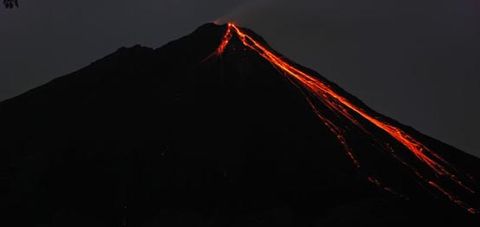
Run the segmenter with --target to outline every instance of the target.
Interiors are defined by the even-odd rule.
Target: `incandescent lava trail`
[[[234,36],[239,39],[244,46],[258,54],[282,72],[296,85],[304,89],[306,94],[307,100],[317,116],[337,138],[346,152],[357,168],[359,168],[360,164],[349,146],[345,135],[345,131],[342,127],[337,125],[322,114],[312,100],[312,98],[322,103],[334,113],[347,119],[366,133],[369,133],[362,124],[355,117],[359,116],[368,122],[386,133],[403,146],[430,171],[426,174],[401,159],[390,146],[386,142],[381,145],[387,150],[402,164],[410,169],[414,174],[428,186],[444,196],[455,204],[465,209],[471,213],[479,213],[476,209],[467,204],[460,196],[441,186],[441,182],[457,186],[462,189],[462,193],[476,193],[455,174],[455,170],[445,160],[432,150],[408,133],[400,128],[370,113],[330,87],[326,82],[299,69],[288,62],[253,38],[233,23],[228,23],[226,31],[220,44],[214,54],[218,56],[222,54],[225,50]],[[373,177],[369,177],[370,182],[380,185],[379,181]]]

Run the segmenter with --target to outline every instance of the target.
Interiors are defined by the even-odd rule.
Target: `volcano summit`
[[[315,72],[289,60],[275,51],[259,36],[250,30],[230,23],[225,25],[205,24],[191,34],[157,49],[142,47],[124,48],[78,71],[60,78],[0,104],[2,179],[8,212],[3,220],[11,226],[321,226],[392,226],[412,224],[471,226],[480,224],[478,186],[475,179],[480,178],[480,160],[376,112],[356,98]]]

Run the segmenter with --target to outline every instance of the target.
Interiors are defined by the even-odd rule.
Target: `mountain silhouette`
[[[122,48],[84,68],[13,98],[0,103],[0,149],[3,214],[0,222],[5,226],[323,226],[372,226],[439,225],[472,226],[480,224],[478,189],[475,179],[480,178],[480,160],[376,112],[335,84],[313,71],[289,60],[272,49],[263,38],[248,29],[231,24],[223,25],[205,24],[190,34],[156,49],[139,46]]]

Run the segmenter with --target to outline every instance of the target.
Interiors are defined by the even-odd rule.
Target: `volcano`
[[[290,60],[272,49],[265,40],[251,30],[229,23],[225,25],[205,24],[189,35],[155,49],[139,46],[122,48],[82,69],[0,103],[0,152],[4,214],[0,222],[7,226],[370,226],[438,225],[472,226],[480,224],[478,185],[476,181],[480,176],[480,160],[453,147],[436,140],[375,111],[355,97],[317,73]]]

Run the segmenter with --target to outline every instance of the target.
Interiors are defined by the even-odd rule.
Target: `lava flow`
[[[432,171],[434,177],[428,177],[396,155],[394,150],[385,142],[382,146],[387,150],[402,164],[412,170],[414,174],[427,185],[444,196],[455,204],[465,209],[471,213],[479,213],[476,209],[472,207],[462,200],[460,196],[441,186],[440,180],[446,181],[457,186],[467,193],[476,193],[454,174],[455,170],[445,160],[432,150],[408,133],[400,128],[371,114],[331,88],[328,84],[313,76],[299,69],[286,61],[250,36],[236,25],[232,23],[228,23],[226,32],[219,46],[214,54],[219,55],[223,53],[233,37],[236,36],[244,46],[254,51],[282,72],[296,85],[302,88],[308,92],[307,100],[317,116],[337,138],[356,167],[360,168],[360,162],[356,158],[352,150],[348,145],[344,129],[322,115],[318,108],[311,99],[310,96],[322,103],[333,112],[347,119],[366,133],[368,132],[359,120],[354,117],[358,115],[386,133],[405,147],[409,151],[425,166]],[[369,177],[369,181],[374,183],[380,185],[379,181],[373,177]],[[391,192],[390,188],[384,186],[384,188]]]

